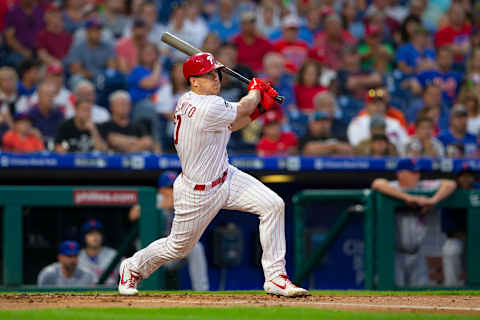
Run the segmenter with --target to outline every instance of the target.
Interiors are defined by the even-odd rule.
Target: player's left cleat
[[[265,281],[264,288],[267,293],[280,296],[294,297],[307,296],[311,294],[305,289],[298,287],[292,283],[289,279],[287,275],[281,275],[269,281]]]
[[[121,295],[137,295],[138,293],[137,287],[140,280],[141,280],[141,276],[132,271],[128,268],[127,259],[122,261],[120,268],[120,281],[118,286],[118,290]]]

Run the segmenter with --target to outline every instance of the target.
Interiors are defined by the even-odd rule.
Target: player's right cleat
[[[270,294],[281,296],[293,297],[306,296],[310,295],[307,290],[296,286],[290,281],[287,275],[281,275],[269,281],[265,281],[264,288],[267,293]]]
[[[137,285],[141,279],[140,275],[133,272],[128,268],[127,259],[122,261],[120,268],[120,281],[118,286],[118,290],[121,295],[138,295]]]

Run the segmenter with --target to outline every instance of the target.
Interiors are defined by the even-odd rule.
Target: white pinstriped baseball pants
[[[286,248],[285,241],[284,202],[278,195],[255,178],[230,165],[228,169],[228,175],[224,183],[213,188],[208,188],[204,191],[193,191],[194,183],[189,182],[180,174],[174,184],[174,201],[175,215],[170,235],[166,237],[153,242],[145,248],[135,253],[133,257],[127,260],[132,271],[139,273],[144,279],[157,269],[168,261],[185,257],[192,249],[197,242],[208,225],[221,209],[245,211],[259,215],[259,227],[260,239],[263,251],[262,260],[265,280],[270,280],[281,274],[286,274],[285,265],[285,258]]]

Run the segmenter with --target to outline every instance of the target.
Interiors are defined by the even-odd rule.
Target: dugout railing
[[[391,290],[404,289],[395,285],[395,212],[397,208],[404,207],[405,203],[398,199],[370,190],[304,190],[294,195],[293,199],[294,209],[294,239],[295,247],[294,258],[295,274],[294,281],[301,284],[318,265],[328,250],[344,229],[352,215],[360,213],[364,215],[364,247],[365,289]],[[480,233],[476,230],[480,224],[480,191],[474,190],[458,190],[435,206],[438,208],[462,208],[467,210],[466,268],[467,274],[466,285],[461,289],[480,289]],[[330,228],[321,244],[307,257],[305,253],[305,235],[306,207],[313,203],[326,203],[330,204],[335,202],[350,202],[354,205],[339,213],[335,223]],[[412,194],[429,196],[433,193],[423,192],[412,193]],[[437,287],[443,289],[446,287]]]
[[[85,206],[106,207],[131,206],[138,203],[142,209],[138,227],[141,246],[145,247],[161,235],[162,227],[161,215],[157,213],[156,202],[156,189],[148,187],[117,187],[101,186],[97,187],[69,186],[44,187],[40,186],[1,186],[0,191],[0,205],[3,209],[3,286],[19,288],[23,283],[23,207],[62,207]],[[164,287],[164,278],[161,271],[156,272],[142,282],[141,288],[153,290]],[[130,236],[134,235],[133,231]]]

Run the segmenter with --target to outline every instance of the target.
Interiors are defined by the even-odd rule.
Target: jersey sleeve
[[[236,117],[237,113],[237,103],[228,102],[220,97],[216,97],[207,102],[208,108],[204,118],[204,129],[207,131],[216,131],[224,129],[231,125]]]

